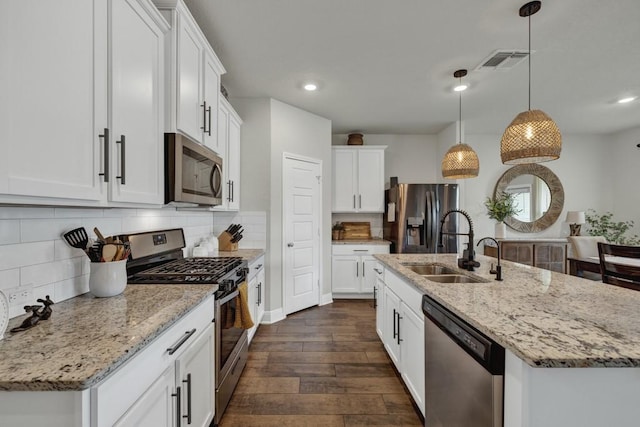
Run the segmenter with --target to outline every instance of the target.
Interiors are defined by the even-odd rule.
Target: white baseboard
[[[283,308],[279,308],[274,310],[269,311],[265,311],[261,324],[272,324],[285,319],[286,317],[284,314]]]
[[[319,304],[320,306],[333,303],[332,293],[328,293],[327,294],[323,294],[320,299],[320,303]]]
[[[373,293],[333,293],[333,298],[336,299],[373,299]]]

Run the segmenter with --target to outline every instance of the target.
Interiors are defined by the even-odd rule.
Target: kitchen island
[[[52,305],[53,313],[50,319],[41,321],[31,329],[16,333],[7,332],[0,346],[0,425],[25,425],[38,421],[55,426],[90,426],[110,425],[119,419],[140,420],[138,409],[142,410],[150,403],[148,390],[170,390],[180,377],[189,372],[191,360],[204,360],[213,358],[213,295],[218,285],[128,285],[123,294],[109,298],[95,298],[89,293]],[[172,406],[170,392],[164,396],[161,392],[152,396],[158,403],[167,396],[165,412],[171,414]],[[200,385],[212,393],[213,376],[209,374],[211,378]],[[25,316],[10,320],[9,329],[18,326]],[[206,409],[212,414],[212,396]]]
[[[640,389],[640,293],[625,289],[507,261],[503,262],[503,282],[495,281],[489,270],[495,258],[478,256],[481,266],[474,272],[458,271],[482,279],[484,283],[436,283],[410,270],[403,264],[436,263],[456,268],[457,254],[375,255],[385,265],[385,272],[394,275],[420,292],[428,295],[504,347],[506,351],[504,426],[636,426],[640,419],[640,408],[635,402]]]

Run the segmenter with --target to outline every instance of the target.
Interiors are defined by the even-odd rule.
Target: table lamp
[[[585,223],[585,213],[582,211],[568,211],[565,222],[569,223],[570,227],[570,236],[579,236],[580,234],[581,225]]]

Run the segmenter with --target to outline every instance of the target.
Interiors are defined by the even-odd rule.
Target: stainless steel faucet
[[[497,265],[494,271],[493,264],[491,264],[490,273],[490,274],[494,274],[496,275],[496,279],[495,280],[499,281],[503,281],[502,276],[500,260],[501,260],[501,250],[499,242],[494,238],[492,237],[485,237],[483,238],[482,238],[478,241],[477,246],[479,246],[481,242],[488,239],[488,240],[492,240],[496,244],[497,248]]]
[[[443,235],[464,235],[468,236],[469,240],[467,244],[467,249],[463,251],[463,257],[458,259],[458,267],[463,268],[469,271],[474,271],[474,267],[479,267],[480,263],[474,260],[474,248],[473,244],[474,240],[473,223],[468,213],[464,210],[454,209],[455,210],[450,210],[444,214],[441,220],[439,236],[439,243],[438,247],[443,247]],[[448,215],[449,215],[455,212],[460,213],[467,219],[469,227],[469,233],[447,232],[443,231],[445,221]]]

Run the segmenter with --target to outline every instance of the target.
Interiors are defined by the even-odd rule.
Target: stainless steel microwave
[[[220,205],[222,201],[222,159],[208,148],[191,140],[185,136],[175,133],[165,133],[165,203],[177,205],[202,205],[211,206]]]

